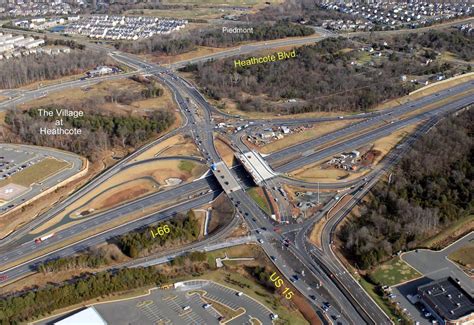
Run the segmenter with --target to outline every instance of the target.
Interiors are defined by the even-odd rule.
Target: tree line
[[[145,229],[128,233],[119,237],[118,241],[118,245],[122,252],[130,257],[134,258],[148,253],[156,247],[159,246],[164,246],[165,244],[177,242],[184,243],[193,241],[197,239],[200,233],[199,223],[191,209],[186,215],[178,214],[170,220],[160,223],[159,226],[168,225],[170,232],[161,236],[156,234],[154,238],[151,232],[156,233],[156,225],[145,228]]]
[[[100,153],[113,146],[134,147],[148,140],[158,133],[165,131],[175,122],[175,115],[169,111],[153,111],[144,116],[130,115],[117,116],[100,110],[96,107],[92,108],[81,107],[66,107],[69,109],[81,109],[85,115],[77,118],[63,117],[63,128],[78,128],[82,130],[82,135],[68,135],[49,136],[41,135],[39,131],[42,127],[55,128],[54,120],[58,117],[49,117],[39,116],[39,109],[42,108],[48,111],[54,111],[58,109],[67,108],[62,106],[37,107],[24,111],[11,109],[6,112],[5,121],[9,127],[8,131],[3,130],[3,137],[4,141],[13,143],[18,142],[61,149],[73,152],[86,157],[93,161],[100,157]]]
[[[344,252],[358,267],[366,269],[376,265],[400,251],[416,248],[427,238],[441,232],[454,222],[465,216],[473,213],[474,197],[474,112],[470,110],[455,117],[442,121],[429,133],[422,137],[394,170],[390,184],[381,181],[371,190],[368,202],[362,204],[359,218],[354,218],[342,226],[339,237],[343,243]]]
[[[125,51],[137,54],[148,53],[153,53],[159,55],[175,55],[191,51],[197,46],[220,47],[226,47],[233,46],[246,41],[259,41],[277,39],[286,37],[303,36],[307,36],[314,33],[313,29],[300,25],[294,24],[284,21],[280,21],[274,24],[268,23],[255,23],[248,25],[235,25],[238,27],[253,28],[253,33],[225,33],[220,29],[204,29],[200,30],[196,29],[178,34],[173,34],[168,36],[158,35],[143,40],[132,42],[119,42],[115,44],[115,48]]]
[[[160,285],[166,280],[165,276],[152,267],[147,268],[125,268],[113,271],[112,270],[86,275],[76,281],[73,281],[57,286],[50,285],[13,296],[0,298],[0,301],[4,302],[4,308],[0,309],[0,324],[14,324],[23,323],[34,318],[46,316],[55,310],[79,303],[85,301],[123,291],[150,285]]]
[[[81,73],[85,71],[97,67],[95,66],[105,64],[107,57],[104,52],[88,51],[78,50],[73,50],[69,53],[61,53],[55,56],[45,55],[32,55],[0,62],[0,88],[7,89],[14,88],[34,82],[54,79],[69,75]]]
[[[42,263],[38,266],[38,271],[43,273],[54,272],[69,270],[73,270],[79,268],[98,268],[105,265],[109,264],[109,260],[100,252],[95,252],[89,251],[78,255],[58,258]]]
[[[259,283],[268,290],[273,293],[276,289],[275,285],[270,279],[271,274],[272,274],[271,270],[269,270],[264,266],[255,266],[253,267],[249,267],[249,271],[250,275],[254,277],[257,281]]]

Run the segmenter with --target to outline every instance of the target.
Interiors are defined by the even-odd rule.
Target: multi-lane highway
[[[39,245],[34,243],[27,235],[28,231],[52,218],[77,199],[131,163],[136,156],[157,143],[179,132],[191,133],[209,165],[222,161],[214,145],[212,114],[222,114],[209,103],[192,84],[176,75],[171,70],[145,61],[135,56],[106,49],[111,57],[138,70],[134,73],[152,74],[164,84],[171,89],[184,117],[184,126],[143,147],[124,159],[30,224],[0,242],[2,255],[0,267],[5,267],[23,259],[19,265],[10,267],[0,273],[14,280],[34,271],[37,265],[47,260],[70,255],[88,248],[113,237],[170,217],[176,213],[200,206],[215,198],[222,190],[217,180],[212,176],[140,199],[91,217],[81,223],[60,231]],[[253,234],[275,266],[296,289],[312,303],[315,311],[325,320],[328,316],[342,324],[387,324],[391,322],[345,270],[331,249],[331,242],[335,227],[385,171],[397,161],[403,152],[396,148],[368,177],[369,181],[356,180],[350,185],[358,185],[350,200],[327,224],[323,231],[322,250],[315,249],[305,240],[313,220],[295,228],[295,244],[288,244],[285,237],[274,230],[275,223],[267,217],[245,191],[247,187],[241,170],[233,169],[231,175],[242,188],[228,194],[240,215],[246,220]],[[333,132],[323,137],[290,147],[267,157],[268,161],[281,173],[286,173],[305,165],[360,146],[408,125],[429,121],[420,130],[424,131],[443,115],[457,110],[473,103],[473,93],[463,93],[472,88],[472,81],[390,110],[349,116],[342,118],[363,119],[342,130]],[[180,196],[184,199],[175,206],[73,242],[65,247],[60,246],[64,241],[85,233],[92,228],[102,225],[141,209],[174,199]],[[247,54],[259,50],[307,42],[307,40],[288,40],[243,46],[237,49],[216,54],[212,58]],[[57,85],[22,93],[22,96],[0,104],[0,109],[31,100],[48,92],[61,90],[65,87],[86,85],[82,80],[68,84]],[[272,123],[290,124],[301,123],[314,123],[337,118],[326,119],[276,120]],[[465,94],[439,107],[430,107],[425,112],[420,109],[461,93]],[[209,56],[173,65],[174,67],[209,59]],[[325,315],[321,308],[322,302],[331,302],[332,306]],[[204,248],[211,241],[204,241],[195,244],[194,248]],[[321,184],[329,188],[337,188],[348,184]],[[333,200],[315,219],[319,218],[333,205]],[[41,254],[42,249],[55,246],[54,251]],[[318,41],[327,35],[313,37],[310,42]],[[289,182],[287,178],[281,177],[276,180],[280,183]],[[411,111],[412,116],[401,118]],[[288,162],[287,157],[296,157]],[[198,196],[189,196],[198,191]]]

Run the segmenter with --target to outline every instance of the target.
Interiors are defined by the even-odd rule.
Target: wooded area
[[[63,257],[48,261],[39,265],[37,270],[44,273],[51,272],[57,272],[67,270],[71,270],[79,268],[97,268],[108,264],[109,262],[105,255],[100,251],[89,251],[79,255]]]
[[[360,38],[358,40],[371,43],[377,48],[377,44],[386,40],[389,48],[395,51],[412,55],[419,53],[423,53],[426,58],[433,59],[439,54],[447,51],[466,61],[470,61],[474,59],[474,38],[455,28],[444,30],[433,30],[431,29],[426,32],[410,33],[380,36],[375,34],[371,36]]]
[[[153,111],[144,116],[134,115],[118,116],[102,111],[96,106],[89,106],[95,108],[88,108],[84,106],[76,109],[84,111],[84,116],[76,118],[68,117],[63,117],[64,124],[62,128],[77,128],[82,130],[82,135],[61,135],[53,136],[41,135],[39,131],[41,127],[55,128],[54,121],[58,116],[48,117],[39,116],[39,107],[25,111],[15,110],[7,110],[5,121],[9,127],[9,131],[2,133],[2,141],[13,143],[18,142],[61,149],[73,152],[86,157],[93,161],[99,158],[101,152],[115,146],[130,146],[134,147],[169,128],[176,121],[173,113],[169,111]],[[54,106],[41,108],[52,111],[66,107]],[[67,107],[68,110],[76,107]]]
[[[159,226],[168,225],[170,230],[168,234],[152,236],[151,232],[156,233],[156,225],[148,227],[144,230],[131,232],[120,237],[118,245],[122,252],[130,257],[135,258],[147,253],[155,247],[159,246],[163,246],[168,243],[185,243],[193,241],[198,238],[200,231],[199,224],[192,210],[191,210],[185,215],[179,214],[175,216],[170,220],[160,223]]]
[[[105,64],[107,57],[105,52],[101,52],[80,50],[71,50],[71,53],[62,53],[54,56],[48,55],[32,55],[6,61],[0,62],[0,89],[7,89],[19,87],[37,81],[50,80],[70,75],[82,73],[99,65]]]
[[[75,281],[71,281],[59,286],[55,286],[49,285],[35,290],[31,290],[24,293],[6,298],[1,298],[0,301],[4,302],[4,308],[0,308],[0,324],[15,324],[22,323],[35,317],[46,316],[54,310],[73,305],[80,302],[126,290],[133,289],[149,285],[161,285],[167,278],[152,267],[146,268],[124,268],[119,270],[99,272],[93,275],[87,275]]]
[[[303,26],[281,21],[275,24],[265,23],[257,23],[249,25],[245,25],[245,28],[253,27],[253,33],[225,33],[220,29],[197,29],[167,36],[159,35],[143,40],[132,42],[122,42],[114,44],[116,48],[125,51],[137,54],[142,53],[153,53],[159,55],[175,55],[191,51],[198,46],[221,47],[226,47],[233,46],[245,41],[259,41],[298,36],[306,36],[314,33],[313,29]],[[244,26],[236,25],[238,27]]]
[[[375,60],[369,64],[358,63],[359,58],[364,55],[361,51],[361,45],[344,38],[329,38],[314,45],[298,48],[296,58],[264,64],[258,64],[242,68],[235,68],[233,59],[204,63],[187,67],[186,71],[194,71],[198,83],[203,92],[213,99],[230,98],[236,101],[240,110],[247,111],[274,112],[285,114],[291,114],[318,111],[343,111],[347,112],[360,111],[367,111],[383,101],[405,95],[415,88],[414,84],[400,80],[402,75],[430,75],[445,71],[450,68],[447,64],[433,63],[429,65],[424,65],[421,58],[394,53],[379,60]],[[292,99],[301,99],[294,103],[281,103]],[[239,57],[242,61],[246,57]]]
[[[393,172],[391,185],[380,181],[370,192],[369,201],[360,206],[360,217],[352,219],[343,226],[339,234],[345,254],[361,268],[365,269],[380,263],[399,251],[416,248],[422,241],[446,228],[455,221],[473,212],[474,203],[473,199],[474,191],[474,112],[470,110],[459,115],[440,122],[431,132],[421,138]]]

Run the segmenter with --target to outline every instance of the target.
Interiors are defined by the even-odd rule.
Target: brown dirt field
[[[336,206],[335,205],[326,216],[316,223],[315,224],[310,234],[309,240],[315,245],[320,248],[322,248],[321,241],[321,235],[325,225],[326,225],[327,221],[333,217],[339,210],[342,207],[350,200],[352,196],[351,195],[347,195],[338,202]]]
[[[219,154],[224,162],[229,168],[235,165],[236,161],[234,154],[234,153],[228,144],[223,140],[219,137],[216,137],[216,139],[215,143],[216,149]]]
[[[336,182],[342,179],[345,181],[352,180],[361,177],[369,172],[369,169],[362,170],[358,172],[352,172],[350,173],[342,169],[330,168],[321,169],[325,161],[320,161],[303,167],[294,171],[290,174],[293,178],[314,182]],[[373,143],[372,150],[377,150],[382,153],[373,160],[372,167],[376,166],[385,156],[392,149],[405,137],[409,134],[413,133],[416,128],[417,128],[418,124],[414,125],[410,125],[404,128],[398,130],[388,136],[381,138]]]
[[[339,201],[334,207],[331,211],[329,211],[327,215],[327,219],[329,219],[333,217],[347,202],[351,200],[352,196],[352,195],[347,194],[349,195],[346,195],[341,199]]]
[[[0,126],[4,126],[6,125],[5,121],[5,117],[6,113],[5,111],[1,111],[0,114]]]
[[[419,124],[414,124],[416,125],[411,125],[401,129],[393,133],[389,136],[380,139],[374,142],[373,149],[381,152],[381,154],[375,158],[372,165],[374,166],[380,162],[387,153],[391,150],[404,138],[408,135],[413,133],[415,131]]]
[[[99,209],[101,209],[111,207],[128,201],[132,199],[135,199],[149,192],[149,189],[144,187],[137,186],[130,189],[125,189],[120,191],[116,193],[111,197],[107,198],[103,203],[103,206],[99,207]]]
[[[474,269],[474,243],[468,243],[454,252],[449,255],[448,258],[453,261],[460,265],[464,268],[470,270]]]
[[[197,220],[199,225],[200,233],[198,237],[198,240],[203,238],[204,236],[204,227],[205,223],[206,211],[203,209],[194,209],[193,211]]]
[[[153,147],[144,152],[138,156],[133,160],[134,162],[153,158],[156,156],[162,157],[178,155],[189,155],[194,156],[201,157],[201,154],[200,154],[191,138],[188,138],[181,134],[177,134],[159,143]]]
[[[321,241],[321,233],[323,228],[327,221],[325,218],[323,218],[315,224],[310,234],[309,239],[311,243],[320,248],[322,248]]]
[[[91,209],[96,213],[102,209],[111,208],[105,201],[118,203],[116,205],[124,202],[119,201],[114,198],[118,192],[134,191],[132,189],[138,185],[134,183],[137,179],[149,176],[153,177],[158,183],[164,185],[167,178],[174,177],[180,178],[184,181],[191,181],[201,176],[207,169],[206,165],[196,164],[191,173],[182,171],[178,168],[179,160],[172,161],[155,161],[129,168],[115,175],[99,186],[86,194],[67,208],[61,213],[40,227],[36,228],[34,233],[38,233],[57,223],[64,218],[66,214],[73,212],[80,212]],[[138,184],[142,196],[160,190],[159,186],[153,187],[154,183],[141,181]],[[72,218],[80,218],[83,216],[71,215]],[[129,196],[133,199],[137,199],[137,196]],[[109,191],[113,186],[115,188]]]
[[[107,95],[116,90],[126,90],[132,92],[139,92],[146,88],[145,86],[133,80],[126,78],[115,80],[106,80],[90,86],[73,88],[58,92],[51,93],[46,96],[26,103],[18,106],[22,109],[55,104],[56,105],[71,105],[80,107],[87,100],[95,98],[102,98]],[[173,110],[177,107],[174,102],[173,97],[169,89],[162,85],[163,95],[159,97],[141,100],[133,102],[129,105],[117,103],[104,103],[99,105],[102,110],[112,112],[115,114],[129,114],[134,113],[141,114],[147,111],[154,110]],[[181,124],[181,115],[174,111],[178,124]]]
[[[21,108],[27,108],[50,105],[54,104],[58,105],[79,104],[85,100],[99,96],[105,96],[109,94],[114,90],[124,90],[129,89],[131,92],[144,90],[144,86],[137,82],[127,78],[122,79],[103,81],[90,86],[73,88],[58,92],[51,93],[46,96],[20,105]],[[118,111],[123,111],[124,105],[117,105]]]
[[[311,128],[310,128],[298,133],[294,133],[281,139],[268,144],[260,148],[261,153],[271,153],[288,147],[323,135],[343,128],[353,123],[355,123],[360,120],[338,120],[338,121],[318,123]]]

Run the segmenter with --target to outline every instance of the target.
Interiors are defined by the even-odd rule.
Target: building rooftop
[[[86,324],[91,325],[107,325],[107,323],[101,316],[94,307],[90,307],[76,313],[71,316],[54,323],[56,325],[82,325]]]
[[[250,173],[254,180],[257,185],[259,185],[266,180],[270,179],[276,176],[275,172],[271,168],[262,157],[258,152],[252,150],[248,152],[241,154],[236,154],[236,156],[243,165],[246,170]]]
[[[474,313],[474,299],[464,290],[460,286],[460,285],[450,277],[437,280],[425,285],[418,287],[418,291],[423,300],[436,310],[439,316],[447,320],[455,320],[467,315]]]

